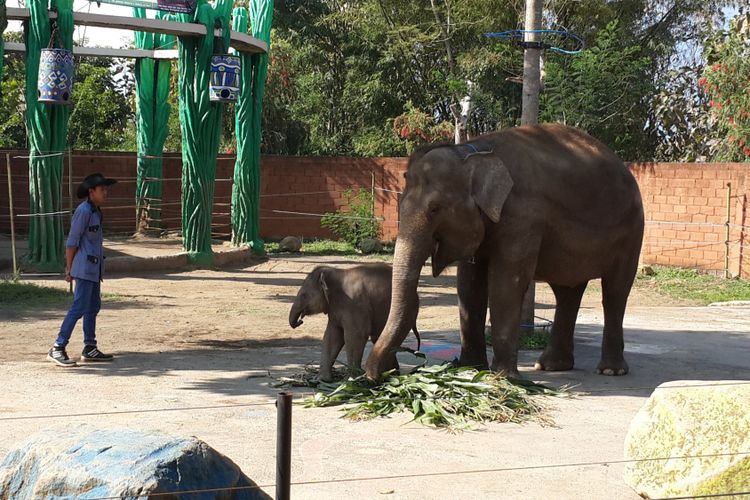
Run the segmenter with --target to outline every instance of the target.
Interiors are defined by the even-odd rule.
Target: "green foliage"
[[[373,210],[374,200],[370,192],[362,189],[355,195],[352,189],[347,189],[343,195],[346,201],[344,206],[335,213],[327,213],[321,219],[321,226],[328,229],[348,243],[355,247],[365,238],[379,239],[381,233],[380,220],[376,218]]]
[[[530,329],[522,328],[519,339],[519,350],[544,350],[549,340],[550,333],[547,329],[541,328]],[[485,341],[488,346],[492,346],[491,327],[487,326],[485,329]]]
[[[699,83],[711,99],[708,104],[712,108],[712,112],[726,138],[724,143],[727,147],[729,159],[750,161],[750,91],[748,86],[750,82],[750,35],[747,31],[750,26],[750,14],[737,16],[733,21],[730,30],[713,38],[708,45],[708,59],[711,64],[704,71]]]
[[[597,33],[595,44],[572,59],[550,58],[545,66],[547,73],[544,92],[541,97],[541,107],[540,114],[543,121],[558,121],[580,128],[592,134],[628,160],[651,159],[643,156],[647,150],[647,141],[642,132],[647,119],[648,108],[642,104],[644,97],[653,94],[654,88],[648,77],[650,59],[643,56],[641,48],[636,45],[623,45],[623,29],[614,20]]]
[[[69,124],[69,142],[72,148],[86,150],[97,150],[120,149],[128,122],[134,119],[127,98],[116,90],[109,67],[78,62],[76,66],[76,78],[74,90],[75,103],[73,107]]]
[[[654,276],[639,275],[637,282],[638,287],[650,287],[662,294],[681,299],[685,299],[698,302],[702,304],[736,300],[750,300],[750,281],[738,278],[726,279],[695,270],[656,266],[654,270]]]
[[[398,138],[406,143],[406,148],[407,154],[411,154],[418,146],[435,142],[452,142],[454,135],[454,129],[452,124],[446,121],[437,124],[432,116],[415,108],[410,100],[406,105],[407,111],[397,117],[393,121],[393,132]]]
[[[70,299],[70,295],[68,290],[60,288],[44,286],[40,286],[32,283],[26,283],[8,280],[2,280],[0,283],[0,304],[7,306],[24,306],[28,307],[41,306],[53,306],[66,304]]]
[[[547,421],[540,415],[543,408],[537,396],[546,395],[561,395],[560,391],[530,381],[509,379],[489,371],[480,371],[465,367],[457,368],[445,364],[418,368],[413,373],[406,375],[397,375],[392,372],[385,373],[378,385],[372,386],[363,375],[336,383],[321,383],[317,386],[320,391],[305,402],[307,407],[321,407],[343,405],[353,405],[343,409],[345,417],[354,420],[366,420],[406,411],[411,412],[415,421],[425,425],[452,430],[471,429],[475,423],[500,422],[520,422],[535,418]]]

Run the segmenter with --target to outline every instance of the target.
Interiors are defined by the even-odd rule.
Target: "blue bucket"
[[[72,97],[72,91],[74,76],[74,57],[72,51],[66,49],[50,48],[41,50],[40,63],[38,75],[38,102],[56,104],[70,104]]]
[[[211,75],[209,93],[211,102],[236,102],[237,100],[240,88],[240,61],[239,57],[230,55],[213,55],[211,62]]]

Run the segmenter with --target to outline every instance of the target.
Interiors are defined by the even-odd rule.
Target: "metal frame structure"
[[[73,17],[75,25],[169,34],[177,36],[191,36],[198,37],[207,35],[206,26],[195,23],[187,23],[172,21],[107,15],[91,13],[74,12]],[[121,49],[86,48],[77,47],[79,55],[85,55],[138,58],[143,57],[161,58],[150,53],[165,52],[170,53],[168,59],[176,58],[176,51],[149,51]],[[255,54],[262,54],[268,52],[268,43],[244,33],[232,31],[230,35],[230,46],[240,52]],[[7,19],[24,21],[29,19],[29,9],[7,7]],[[6,43],[6,51],[22,52],[26,48],[21,44]],[[49,11],[49,19],[55,19],[58,14],[54,11]],[[222,36],[222,29],[217,29],[213,35]]]

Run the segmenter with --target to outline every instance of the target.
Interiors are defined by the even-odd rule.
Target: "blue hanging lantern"
[[[240,88],[240,58],[232,55],[213,55],[211,61],[211,75],[209,93],[211,102],[236,102]]]
[[[41,49],[41,54],[38,75],[38,102],[56,104],[70,104],[72,97],[72,91],[74,76],[74,57],[72,51],[66,49],[52,48]]]

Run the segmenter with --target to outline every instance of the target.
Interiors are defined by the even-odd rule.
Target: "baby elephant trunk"
[[[302,318],[304,317],[304,309],[297,298],[294,303],[290,311],[289,318],[289,324],[293,329],[298,327],[303,324]]]

